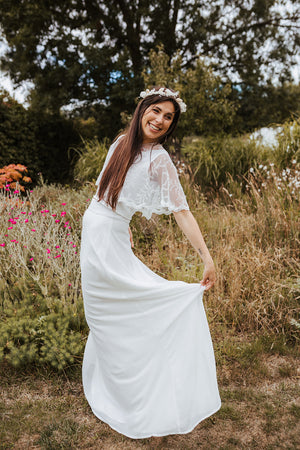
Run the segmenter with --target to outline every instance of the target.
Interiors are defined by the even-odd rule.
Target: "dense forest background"
[[[77,153],[69,149],[80,146],[82,139],[112,139],[126,124],[137,102],[140,90],[155,84],[164,84],[179,89],[188,106],[188,112],[182,119],[177,135],[179,146],[184,135],[210,136],[223,134],[240,135],[271,124],[279,124],[299,114],[300,88],[291,75],[298,63],[300,7],[296,0],[250,0],[246,2],[235,0],[191,1],[169,0],[164,2],[143,0],[137,1],[120,0],[116,1],[83,0],[47,1],[0,0],[2,39],[7,43],[7,50],[1,61],[1,70],[5,71],[17,85],[25,81],[34,83],[29,98],[29,108],[25,108],[2,91],[0,98],[0,165],[19,162],[31,168],[34,180],[40,171],[47,181],[70,182]]]

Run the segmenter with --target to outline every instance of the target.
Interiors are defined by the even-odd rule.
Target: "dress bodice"
[[[147,144],[142,149],[141,155],[136,160],[129,169],[126,176],[124,184],[120,192],[116,208],[116,212],[129,220],[135,212],[140,211],[147,219],[151,218],[152,213],[161,214],[168,214],[182,210],[189,210],[185,195],[179,180],[176,168],[166,150],[160,144],[154,145]],[[102,170],[96,182],[97,187],[99,184],[103,173],[107,165],[109,160],[118,144],[118,140],[112,144],[109,150]],[[100,201],[108,206],[105,198]],[[94,199],[98,200],[98,189]]]

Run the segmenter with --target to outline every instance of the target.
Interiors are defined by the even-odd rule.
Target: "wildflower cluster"
[[[63,302],[68,297],[77,297],[80,289],[79,269],[78,246],[77,238],[73,236],[71,222],[65,209],[66,203],[62,202],[59,210],[53,210],[51,206],[47,207],[35,205],[31,198],[30,193],[24,201],[17,195],[3,195],[1,199],[2,221],[6,219],[6,225],[2,225],[0,244],[1,251],[0,256],[3,262],[1,270],[3,277],[7,280],[7,270],[14,271],[16,276],[29,276],[38,284],[43,295],[52,295],[54,291]],[[70,288],[75,289],[75,292],[71,293]]]
[[[69,206],[68,202],[54,197],[48,200],[44,187],[38,188],[22,197],[19,193],[3,190],[0,195],[0,301],[2,321],[0,323],[0,360],[5,359],[15,366],[31,363],[46,363],[60,370],[81,358],[84,342],[83,336],[86,332],[81,294],[80,279],[79,254],[78,248],[81,213],[86,207],[86,199],[74,207],[74,202]],[[47,188],[47,194],[51,197],[51,189]]]
[[[300,191],[300,171],[297,167],[297,162],[293,159],[291,168],[286,168],[280,171],[276,170],[274,163],[270,163],[265,165],[260,164],[257,169],[250,168],[249,172],[258,185],[258,192],[268,189],[271,182],[277,190],[283,194],[288,194],[295,199],[299,199]],[[250,184],[246,184],[246,189],[250,188]]]

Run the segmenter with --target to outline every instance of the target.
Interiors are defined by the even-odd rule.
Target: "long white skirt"
[[[82,286],[86,319],[90,330],[83,361],[83,383],[85,395],[94,414],[118,432],[131,438],[142,438],[190,432],[198,423],[218,410],[221,404],[217,384],[214,354],[210,334],[202,301],[204,289],[200,284],[166,280],[154,273],[132,253],[128,230],[128,221],[105,206],[93,200],[83,218],[81,254]]]

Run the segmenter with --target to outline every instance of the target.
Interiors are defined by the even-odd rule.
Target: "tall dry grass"
[[[216,286],[205,295],[205,302],[211,325],[215,333],[221,332],[248,333],[263,336],[281,336],[286,343],[299,341],[300,320],[299,315],[300,282],[299,241],[300,222],[299,195],[299,171],[294,163],[293,167],[280,174],[264,168],[252,170],[244,181],[245,191],[235,180],[214,194],[214,200],[208,201],[199,187],[191,182],[187,173],[181,177],[189,204],[199,224],[215,262],[218,276]],[[0,359],[5,359],[17,366],[31,362],[48,363],[61,369],[75,360],[80,360],[87,331],[83,312],[80,282],[79,251],[82,216],[94,191],[94,186],[88,185],[78,190],[68,188],[40,185],[27,198],[17,194],[0,193],[0,316]],[[179,279],[189,282],[199,282],[202,276],[203,264],[177,226],[172,216],[156,216],[148,221],[136,214],[132,222],[136,255],[154,271],[168,279]]]
[[[299,317],[300,284],[299,235],[300,227],[299,188],[297,192],[298,198],[291,194],[292,189],[286,182],[285,189],[278,190],[278,177],[271,177],[263,189],[262,182],[257,173],[256,177],[250,175],[248,181],[248,191],[235,199],[227,190],[224,195],[218,194],[213,203],[208,203],[198,187],[189,185],[188,180],[184,182],[190,206],[201,228],[216,265],[218,277],[216,285],[205,296],[205,303],[213,326],[223,325],[237,332],[261,333],[269,335],[282,334],[287,339],[299,339],[300,322]],[[190,282],[197,282],[201,280],[203,267],[200,260],[176,226],[173,218],[156,217],[152,222],[134,220],[134,227],[138,237],[137,254],[146,263],[151,262],[151,267],[158,273],[170,279],[177,278]]]

